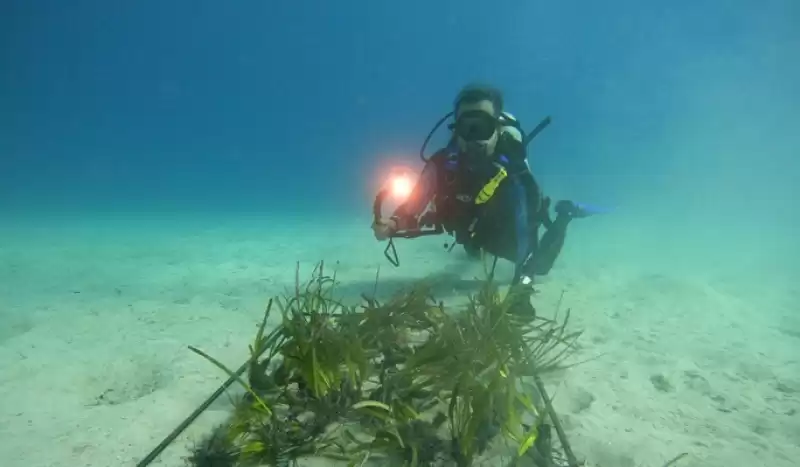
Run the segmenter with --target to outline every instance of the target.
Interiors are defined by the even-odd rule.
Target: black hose
[[[534,138],[550,124],[552,120],[550,116],[547,116],[525,137],[522,143],[523,147],[527,147]]]
[[[424,153],[427,146],[434,133],[435,133],[445,120],[452,116],[455,112],[449,112],[440,119],[429,133],[426,138],[421,148],[419,153],[420,157],[423,162],[427,162],[429,160],[425,157]]]

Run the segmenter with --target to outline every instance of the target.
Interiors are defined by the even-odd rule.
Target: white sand
[[[337,261],[344,294],[350,297],[369,291],[379,264],[384,292],[431,273],[459,274],[468,280],[480,270],[441,249],[442,238],[398,243],[403,267],[392,270],[363,222],[346,225],[330,221],[328,232],[312,232],[309,225],[238,219],[211,221],[62,220],[6,223],[0,233],[0,462],[3,467],[88,466],[102,467],[135,465],[225,379],[215,368],[185,348],[196,345],[234,368],[241,364],[266,300],[291,286],[297,259],[306,278],[316,260]],[[656,229],[623,230],[620,225],[594,219],[573,227],[566,250],[555,271],[543,280],[537,302],[541,314],[551,313],[564,290],[563,307],[572,309],[573,326],[583,328],[586,354],[598,357],[549,382],[577,453],[591,465],[608,467],[659,466],[682,451],[690,453],[677,466],[794,466],[800,458],[800,319],[796,271],[787,266],[786,251],[772,240],[754,252],[755,242],[738,249],[717,243],[712,231],[693,243],[652,237]],[[223,416],[228,404],[223,397],[151,465],[180,466],[189,446]],[[670,386],[665,393],[654,388],[653,378],[660,375]]]

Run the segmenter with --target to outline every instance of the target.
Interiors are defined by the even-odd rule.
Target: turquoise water
[[[382,297],[425,277],[440,278],[439,296],[456,298],[471,290],[482,266],[443,248],[445,237],[397,241],[402,266],[393,269],[369,230],[372,196],[388,171],[396,165],[420,167],[417,152],[430,127],[448,110],[460,86],[475,80],[493,83],[504,91],[508,108],[528,129],[550,114],[554,123],[532,143],[530,165],[547,195],[614,208],[612,213],[572,222],[563,254],[533,300],[541,314],[553,313],[560,298],[572,310],[573,326],[585,329],[583,345],[598,357],[549,382],[578,455],[594,466],[660,466],[680,452],[690,453],[677,466],[795,465],[800,453],[800,366],[798,207],[800,83],[800,6],[793,1],[741,2],[702,1],[650,6],[634,2],[413,2],[394,5],[377,2],[222,3],[214,2],[4,2],[0,7],[2,39],[0,89],[0,456],[8,467],[134,465],[221,383],[223,377],[185,348],[195,344],[234,367],[241,363],[266,300],[292,287],[297,263],[304,278],[321,259],[338,273],[347,300],[372,291],[377,269]],[[221,399],[152,465],[180,465],[187,448],[227,412]],[[511,265],[500,263],[500,278],[511,277]],[[443,130],[432,145],[444,143]]]

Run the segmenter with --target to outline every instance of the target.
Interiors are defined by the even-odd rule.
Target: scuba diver
[[[555,204],[556,219],[552,221],[549,214],[550,198],[544,197],[527,163],[526,145],[549,123],[549,117],[527,136],[516,119],[505,111],[502,92],[489,86],[469,85],[461,89],[454,102],[453,111],[440,120],[427,139],[421,153],[425,165],[416,184],[407,198],[388,219],[381,216],[377,206],[372,227],[376,240],[418,237],[422,227],[437,226],[433,234],[448,232],[473,258],[483,251],[512,262],[515,267],[512,286],[521,285],[528,298],[533,291],[533,276],[548,274],[563,246],[567,227],[572,219],[586,216],[593,213],[586,207],[567,200]],[[448,126],[452,132],[448,145],[426,159],[424,149],[436,129],[451,115],[454,122]],[[532,307],[526,297],[522,306]],[[539,229],[546,228],[540,241]]]

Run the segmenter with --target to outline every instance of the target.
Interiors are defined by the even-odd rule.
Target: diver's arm
[[[421,174],[415,186],[406,201],[396,209],[392,217],[396,225],[396,230],[402,231],[417,228],[419,223],[419,218],[424,212],[435,193],[437,182],[437,168],[434,162],[428,161],[425,165]]]

